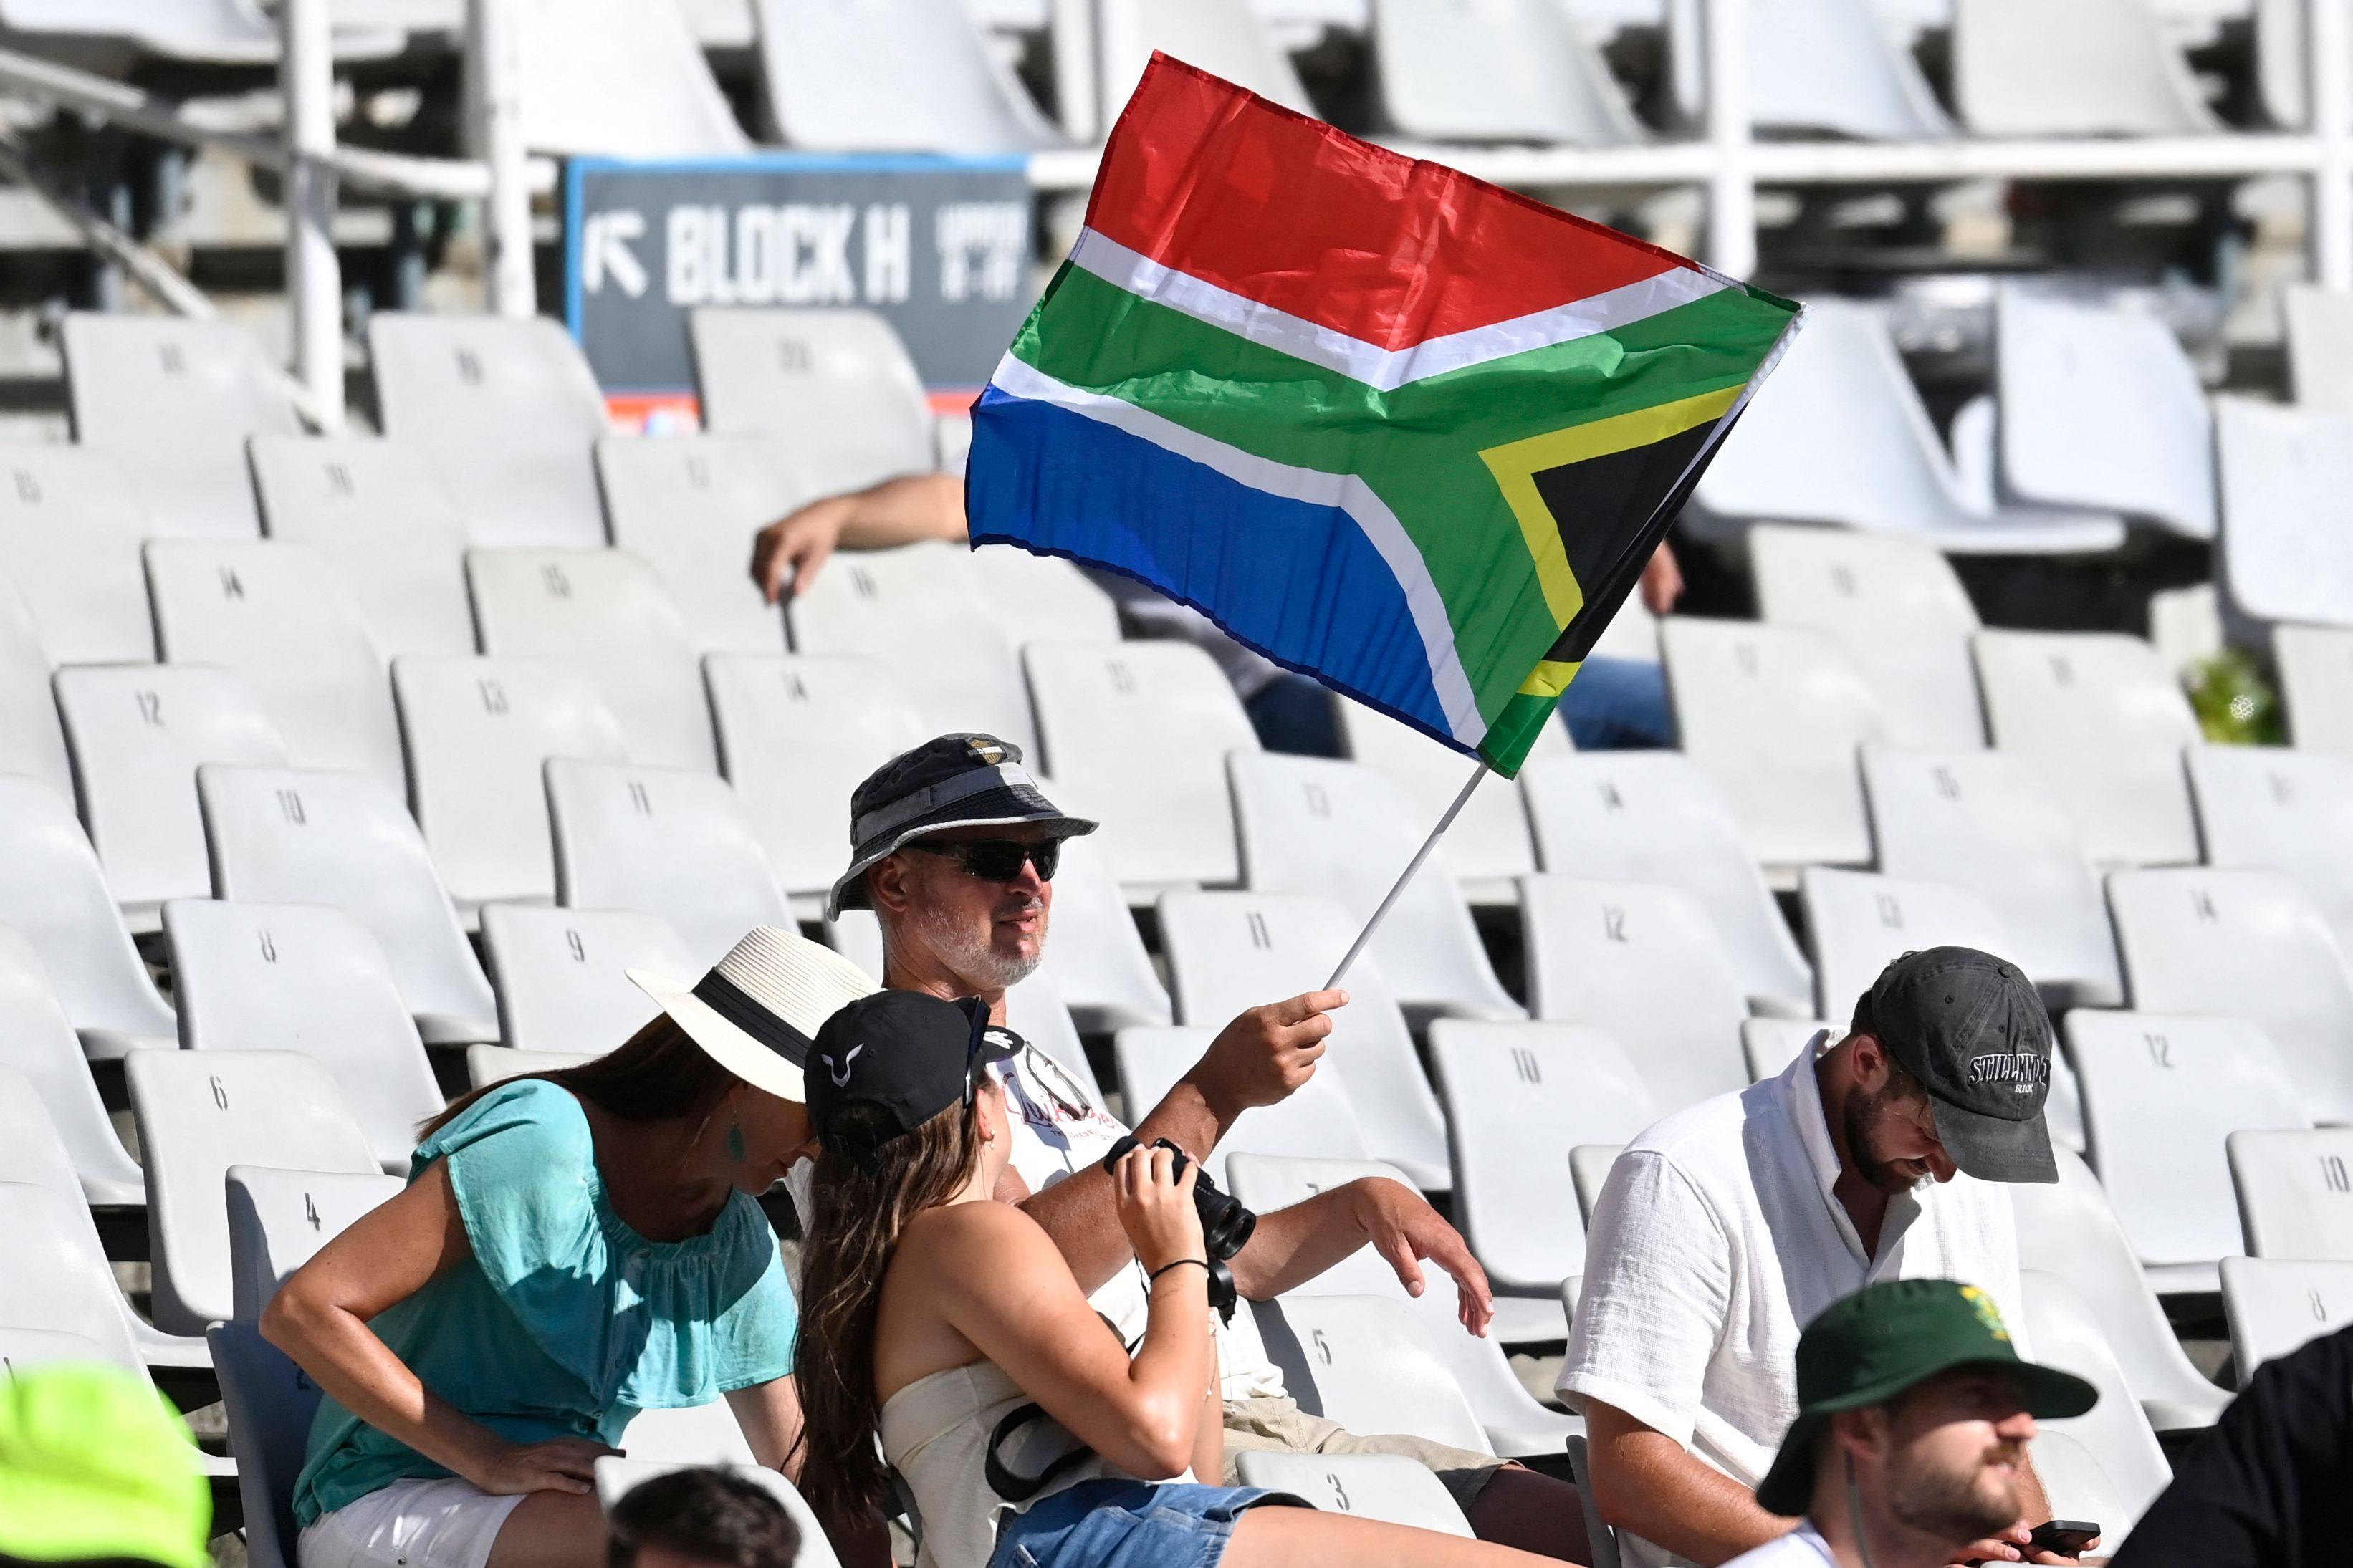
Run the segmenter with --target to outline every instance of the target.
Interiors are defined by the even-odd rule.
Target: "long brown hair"
[[[876,1327],[884,1277],[908,1221],[953,1194],[971,1174],[979,1149],[976,1103],[972,1099],[885,1142],[863,1162],[846,1152],[822,1147],[816,1163],[811,1212],[802,1251],[801,1317],[795,1354],[796,1383],[803,1410],[801,1492],[819,1516],[829,1521],[858,1520],[881,1502],[887,1491],[884,1467],[875,1447],[880,1410],[874,1374]],[[885,1125],[881,1109],[852,1101],[833,1113],[832,1126],[850,1141],[864,1143]]]
[[[507,1081],[551,1081],[618,1120],[641,1123],[710,1114],[725,1094],[742,1081],[711,1057],[669,1015],[661,1013],[615,1050],[571,1068],[523,1074]],[[420,1127],[418,1141],[427,1139],[501,1083],[464,1094]]]

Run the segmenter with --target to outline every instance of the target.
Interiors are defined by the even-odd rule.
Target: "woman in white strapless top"
[[[1167,1150],[1136,1150],[1114,1173],[1118,1221],[1151,1277],[1148,1326],[1134,1357],[1093,1310],[1048,1234],[1018,1207],[993,1199],[1011,1147],[1004,1096],[984,1067],[1021,1047],[1006,1030],[988,1028],[986,1004],[884,991],[847,1005],[819,1030],[807,1068],[808,1109],[820,1144],[804,1264],[796,1373],[806,1415],[801,1489],[823,1519],[868,1516],[887,1496],[886,1461],[911,1488],[923,1523],[923,1568],[1555,1568],[1548,1560],[1452,1536],[1311,1510],[1286,1495],[1192,1482],[1220,1472],[1222,1433],[1202,1233],[1192,1199],[1193,1166],[1176,1179]]]

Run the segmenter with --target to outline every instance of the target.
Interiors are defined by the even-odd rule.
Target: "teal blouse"
[[[707,1405],[725,1392],[790,1375],[797,1318],[774,1233],[754,1199],[734,1192],[709,1233],[670,1244],[648,1241],[620,1221],[608,1202],[584,1110],[567,1090],[541,1079],[500,1086],[417,1148],[410,1180],[444,1161],[474,1258],[373,1319],[371,1328],[435,1394],[489,1428],[517,1443],[575,1436],[615,1445],[638,1410]],[[326,1396],[318,1408],[295,1494],[295,1516],[302,1526],[401,1478],[447,1478],[451,1472],[371,1426]]]

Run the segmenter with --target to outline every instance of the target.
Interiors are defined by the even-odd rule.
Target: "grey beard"
[[[993,949],[986,928],[976,931],[950,918],[945,910],[934,905],[923,905],[914,915],[923,939],[939,959],[966,982],[985,990],[1007,990],[1027,979],[1042,963],[1042,944],[1038,957],[1009,959],[999,956]]]

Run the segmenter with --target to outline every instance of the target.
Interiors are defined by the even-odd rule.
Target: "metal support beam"
[[[522,100],[523,58],[520,7],[511,0],[469,0],[467,81],[470,152],[489,174],[483,226],[490,309],[509,317],[530,317],[536,310],[530,187]]]
[[[2311,128],[2318,146],[2311,215],[2315,274],[2322,283],[2337,289],[2353,289],[2353,0],[2308,0],[2306,34]]]
[[[1707,85],[1705,124],[1712,162],[1707,175],[1707,261],[1717,270],[1736,279],[1747,279],[1757,263],[1756,173],[1751,164],[1753,140],[1748,91],[1748,0],[1707,0],[1704,14],[1704,64]]]
[[[292,323],[293,371],[331,431],[342,429],[344,419],[343,342],[341,269],[332,235],[337,198],[333,158],[336,142],[332,29],[328,0],[281,0],[279,19],[281,39],[280,79],[285,107],[286,289]]]

